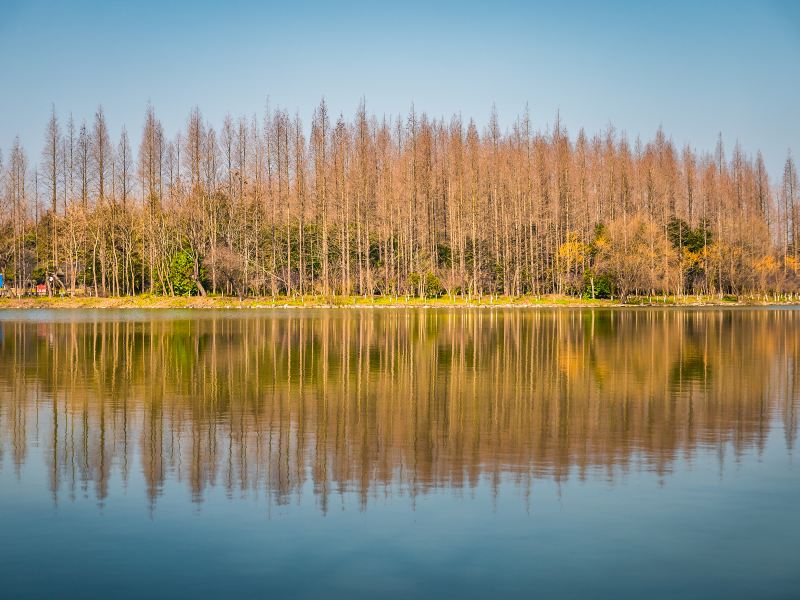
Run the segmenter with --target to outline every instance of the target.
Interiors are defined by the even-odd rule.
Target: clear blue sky
[[[405,0],[382,4],[370,2],[151,2],[0,0],[0,54],[2,61],[0,96],[0,145],[5,151],[18,133],[33,160],[38,159],[51,102],[64,119],[71,111],[77,120],[90,119],[98,104],[103,105],[115,138],[123,122],[137,141],[147,102],[151,100],[170,135],[184,123],[190,108],[198,104],[206,117],[218,125],[227,111],[234,115],[262,113],[266,97],[309,120],[313,108],[324,94],[332,109],[351,117],[362,94],[376,114],[406,112],[413,101],[417,109],[435,117],[459,112],[483,125],[494,102],[505,125],[528,104],[539,129],[552,122],[557,109],[573,135],[581,125],[593,133],[612,123],[632,137],[650,138],[660,124],[679,146],[689,141],[698,150],[711,150],[721,130],[729,151],[738,138],[748,154],[760,148],[775,179],[790,147],[800,153],[800,3],[784,2],[540,2],[420,2]]]

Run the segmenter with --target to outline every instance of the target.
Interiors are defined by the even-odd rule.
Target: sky
[[[562,2],[472,1],[320,2],[182,1],[166,2],[0,0],[0,147],[5,153],[18,134],[32,161],[38,161],[52,104],[64,122],[69,114],[88,121],[102,104],[114,138],[124,125],[137,141],[148,101],[152,103],[170,136],[185,124],[190,109],[196,104],[211,123],[219,126],[227,112],[234,116],[262,114],[266,101],[300,115],[306,123],[323,95],[333,113],[352,117],[362,96],[369,111],[381,116],[408,112],[410,105],[436,119],[458,113],[484,126],[494,104],[505,127],[528,106],[536,129],[546,129],[557,113],[573,135],[582,127],[591,135],[612,125],[630,138],[650,139],[660,125],[679,147],[687,143],[700,152],[712,150],[721,132],[728,152],[738,140],[749,155],[761,149],[774,181],[779,177],[789,148],[800,151],[800,2],[781,1],[745,2]]]

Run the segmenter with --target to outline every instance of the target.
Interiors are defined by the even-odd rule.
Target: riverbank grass
[[[0,309],[25,308],[52,308],[125,309],[170,308],[238,309],[245,308],[313,308],[358,307],[392,308],[413,307],[443,308],[464,307],[589,307],[596,308],[642,306],[662,307],[667,306],[683,307],[690,306],[747,306],[800,304],[800,297],[787,295],[709,296],[690,295],[684,296],[646,296],[630,297],[624,303],[617,300],[584,298],[558,295],[497,296],[470,297],[462,296],[444,296],[436,298],[423,298],[400,296],[376,296],[372,297],[354,296],[276,296],[239,298],[227,296],[195,296],[189,297],[142,294],[136,296],[114,297],[66,296],[46,297],[0,297]]]

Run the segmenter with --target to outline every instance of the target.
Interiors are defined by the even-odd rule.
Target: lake
[[[800,363],[800,310],[786,309],[347,309],[190,311],[156,310],[0,310],[0,596],[7,598],[238,598],[291,597],[796,598],[800,597],[800,468],[797,455]]]

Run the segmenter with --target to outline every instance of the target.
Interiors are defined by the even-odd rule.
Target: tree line
[[[534,130],[527,110],[504,130],[494,108],[484,128],[457,115],[445,121],[411,110],[403,117],[369,115],[362,100],[352,118],[331,115],[324,99],[313,112],[309,126],[284,109],[267,107],[262,117],[226,118],[217,129],[193,108],[182,130],[169,138],[151,105],[147,108],[136,151],[125,127],[113,142],[102,107],[89,123],[62,122],[53,107],[39,161],[34,164],[17,138],[0,163],[0,271],[10,292],[21,295],[39,283],[51,294],[118,295],[138,294],[272,296],[462,296],[563,294],[623,298],[633,295],[792,293],[800,291],[796,168],[790,153],[779,182],[771,182],[760,151],[752,158],[737,143],[728,157],[721,135],[713,152],[699,153],[687,146],[679,150],[660,128],[650,141],[631,140],[611,126],[592,137],[582,130],[572,137],[558,118],[546,130]]]

